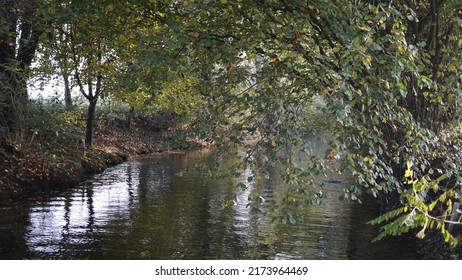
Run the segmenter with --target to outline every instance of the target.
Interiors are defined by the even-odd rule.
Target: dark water
[[[269,223],[269,218],[253,212],[246,206],[248,196],[256,185],[250,185],[247,191],[236,192],[241,203],[224,209],[218,205],[232,196],[236,191],[231,181],[204,181],[200,176],[184,175],[180,177],[174,175],[205,155],[200,152],[191,152],[184,154],[172,154],[146,159],[131,161],[107,170],[76,188],[35,200],[31,200],[0,209],[0,255],[2,259],[411,259],[418,258],[414,244],[406,238],[386,239],[377,243],[370,243],[377,231],[365,223],[373,217],[370,206],[339,201],[337,198],[342,188],[342,183],[327,184],[332,196],[325,206],[310,206],[303,210],[304,222],[296,224]],[[264,187],[263,196],[268,199],[277,194],[279,180],[274,179],[261,182]],[[251,174],[246,170],[245,178]]]

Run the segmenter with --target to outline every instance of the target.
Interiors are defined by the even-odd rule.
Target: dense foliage
[[[247,147],[246,164],[264,172],[266,166],[279,162],[285,166],[282,174],[288,183],[289,193],[304,193],[299,203],[296,195],[281,198],[277,204],[290,206],[318,201],[318,186],[311,178],[326,168],[325,160],[309,152],[310,141],[305,138],[306,129],[310,127],[312,116],[307,109],[315,96],[327,103],[323,109],[326,121],[323,131],[331,138],[325,157],[342,157],[345,161],[342,170],[353,174],[357,185],[345,190],[345,197],[356,200],[361,189],[384,201],[384,208],[392,211],[372,223],[397,219],[383,227],[382,237],[387,234],[397,235],[415,228],[422,228],[417,237],[423,237],[426,229],[437,229],[453,246],[457,242],[447,230],[453,203],[460,200],[460,145],[459,112],[461,72],[461,4],[456,1],[320,1],[302,1],[221,1],[209,3],[203,7],[194,1],[185,1],[177,13],[183,22],[189,19],[183,36],[193,37],[189,50],[194,57],[203,54],[197,48],[209,50],[207,57],[216,57],[209,67],[213,83],[239,85],[233,89],[211,97],[216,107],[210,111],[219,112],[218,119],[226,116],[222,132],[218,138],[224,140],[222,147],[229,152],[229,147],[242,145],[246,137],[255,136],[258,142]],[[309,155],[301,162],[296,153],[283,151],[300,151]],[[283,215],[293,216],[286,208],[281,207]],[[229,138],[230,131],[236,132],[235,137]]]
[[[228,167],[228,173],[236,174],[244,168],[253,168],[253,175],[246,180],[251,183],[256,177],[269,178],[268,169],[277,165],[287,185],[287,194],[273,201],[275,220],[297,222],[293,209],[304,204],[322,203],[321,186],[315,179],[319,174],[332,171],[352,174],[355,183],[345,189],[343,198],[357,200],[362,190],[376,198],[388,212],[370,223],[376,224],[386,222],[378,239],[390,234],[397,235],[416,229],[417,237],[423,238],[429,229],[438,231],[448,243],[455,246],[460,236],[459,232],[447,230],[450,224],[457,225],[461,222],[448,220],[456,202],[461,202],[461,137],[460,114],[462,62],[462,5],[459,0],[393,1],[339,1],[335,0],[293,1],[258,0],[176,1],[66,1],[58,4],[51,0],[36,1],[10,1],[0,11],[5,16],[13,9],[15,18],[1,17],[0,57],[2,130],[14,133],[17,127],[23,127],[20,106],[16,104],[17,96],[24,96],[24,87],[19,91],[16,86],[27,80],[33,52],[40,46],[36,60],[45,72],[62,75],[88,99],[87,142],[91,147],[95,109],[100,97],[126,102],[132,110],[169,110],[201,137],[211,137],[224,154],[245,150],[240,166]],[[312,150],[312,133],[322,136],[328,147],[322,156]],[[36,16],[34,29],[28,25],[29,14]],[[254,193],[255,210],[262,201],[258,193]],[[22,48],[27,48],[27,57],[20,56]],[[246,188],[245,182],[236,182],[239,187]],[[11,41],[19,45],[11,48]],[[19,28],[28,28],[18,33]]]

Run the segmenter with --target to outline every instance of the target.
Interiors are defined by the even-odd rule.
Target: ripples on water
[[[310,206],[303,210],[304,222],[293,225],[267,222],[269,218],[253,213],[247,206],[247,198],[255,186],[251,185],[245,190],[237,193],[240,204],[224,209],[218,207],[219,203],[229,198],[236,191],[230,181],[205,181],[198,176],[187,175],[180,177],[174,175],[203,156],[197,152],[183,154],[174,154],[128,162],[110,169],[75,188],[67,190],[58,195],[1,209],[0,216],[0,251],[3,259],[225,259],[357,259],[416,258],[414,244],[404,239],[394,239],[373,244],[369,243],[376,233],[366,222],[373,217],[368,207],[340,201],[336,199],[342,186],[333,184],[327,187],[332,193],[333,198],[329,199],[326,206]],[[269,200],[274,194],[274,190],[280,182],[276,178],[266,183],[263,194]],[[242,179],[252,175],[247,172]]]

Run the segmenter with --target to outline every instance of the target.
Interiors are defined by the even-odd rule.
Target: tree
[[[45,27],[45,23],[41,12],[40,1],[32,0],[17,1],[15,0],[2,0],[0,10],[0,98],[2,134],[7,133],[23,133],[24,126],[21,124],[28,97],[26,84],[29,73],[29,68],[33,59],[38,44],[39,38]]]
[[[63,93],[65,105],[67,110],[73,110],[74,108],[71,94],[73,85],[71,80],[72,76],[71,51],[71,43],[68,35],[71,33],[71,26],[65,22],[57,21],[51,25],[42,37],[37,51],[38,55],[34,58],[37,65],[34,70],[33,75],[49,77],[55,75],[61,76],[64,88]]]
[[[107,0],[96,3],[92,1],[60,1],[54,5],[50,2],[47,10],[55,19],[52,26],[42,40],[41,67],[49,74],[57,73],[63,77],[65,85],[65,92],[69,93],[69,86],[74,85],[88,102],[88,107],[86,125],[86,146],[91,147],[93,143],[93,133],[97,103],[100,98],[111,96],[128,103],[132,106],[144,99],[143,103],[155,93],[162,84],[160,79],[165,79],[168,68],[166,63],[172,57],[167,54],[167,48],[161,47],[162,39],[157,37],[157,33],[160,28],[158,23],[164,17],[160,11],[166,3],[155,1],[148,3],[135,1],[129,3]],[[145,75],[148,65],[158,72],[154,75]],[[139,12],[148,17],[149,21],[142,21]],[[146,5],[153,7],[155,12],[145,11]],[[70,104],[69,94],[65,94],[65,101]]]
[[[328,152],[344,158],[343,171],[353,174],[357,183],[345,191],[345,198],[356,200],[361,189],[384,201],[383,207],[394,212],[375,221],[389,221],[379,238],[386,234],[400,234],[420,227],[419,238],[429,228],[437,230],[454,246],[456,240],[447,232],[448,222],[445,218],[451,212],[453,203],[461,200],[460,163],[461,136],[458,121],[460,99],[461,49],[461,1],[334,1],[330,0],[304,1],[248,1],[228,0],[203,3],[184,1],[176,5],[170,23],[179,48],[188,56],[197,58],[206,57],[207,61],[200,60],[192,66],[203,70],[196,73],[212,73],[213,81],[219,81],[228,88],[208,98],[211,111],[223,130],[219,135],[225,150],[242,145],[246,136],[253,135],[260,137],[256,145],[248,147],[245,164],[264,172],[264,168],[276,161],[285,165],[282,174],[289,186],[290,199],[282,198],[278,203],[291,206],[318,201],[318,187],[312,178],[327,167],[324,159],[315,156],[309,152],[310,143],[304,137],[304,130],[310,123],[310,115],[306,107],[316,95],[325,101],[325,119],[330,121],[327,133],[330,137]],[[294,154],[280,151],[300,151],[308,154],[308,160],[300,162]],[[229,91],[229,83],[234,85],[235,91]]]
[[[97,103],[100,97],[105,94],[109,95],[112,87],[111,84],[116,82],[112,79],[117,75],[117,62],[118,58],[114,48],[117,43],[117,39],[122,38],[116,36],[112,37],[114,31],[113,27],[117,18],[104,3],[96,3],[88,1],[81,1],[79,2],[71,1],[55,12],[63,15],[55,29],[59,42],[50,44],[49,48],[57,54],[56,59],[59,65],[59,69],[64,79],[65,84],[69,84],[68,77],[72,74],[79,91],[88,101],[88,106],[86,122],[85,145],[90,149],[93,144],[93,137]],[[112,5],[110,0],[107,5]]]

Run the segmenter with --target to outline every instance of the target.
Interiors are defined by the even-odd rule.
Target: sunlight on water
[[[247,182],[247,178],[255,175],[248,168],[237,180],[247,185],[246,190],[235,190],[236,180],[205,180],[198,174],[189,174],[179,177],[174,175],[205,156],[200,151],[183,154],[173,154],[127,162],[95,176],[78,187],[64,191],[60,194],[3,210],[4,216],[0,215],[1,227],[0,250],[3,258],[60,259],[340,259],[373,258],[414,258],[413,243],[393,240],[387,243],[371,244],[370,241],[377,232],[365,224],[373,216],[368,208],[336,199],[341,191],[342,183],[326,184],[326,190],[332,194],[326,206],[309,206],[301,210],[305,222],[294,224],[270,223],[270,217],[254,212],[247,206],[250,194],[258,187],[266,202],[261,205],[263,212],[269,207],[267,201],[280,195],[280,181],[276,174],[269,180]],[[239,203],[233,206],[222,208],[220,203],[231,198],[235,193]]]
[[[128,217],[137,195],[136,180],[138,163],[126,163],[97,176],[93,180],[74,190],[65,193],[63,197],[53,198],[46,203],[33,206],[30,211],[28,231],[27,246],[37,253],[60,253],[62,244],[71,245],[77,245],[87,242],[90,234],[103,233],[105,225],[115,218]]]

